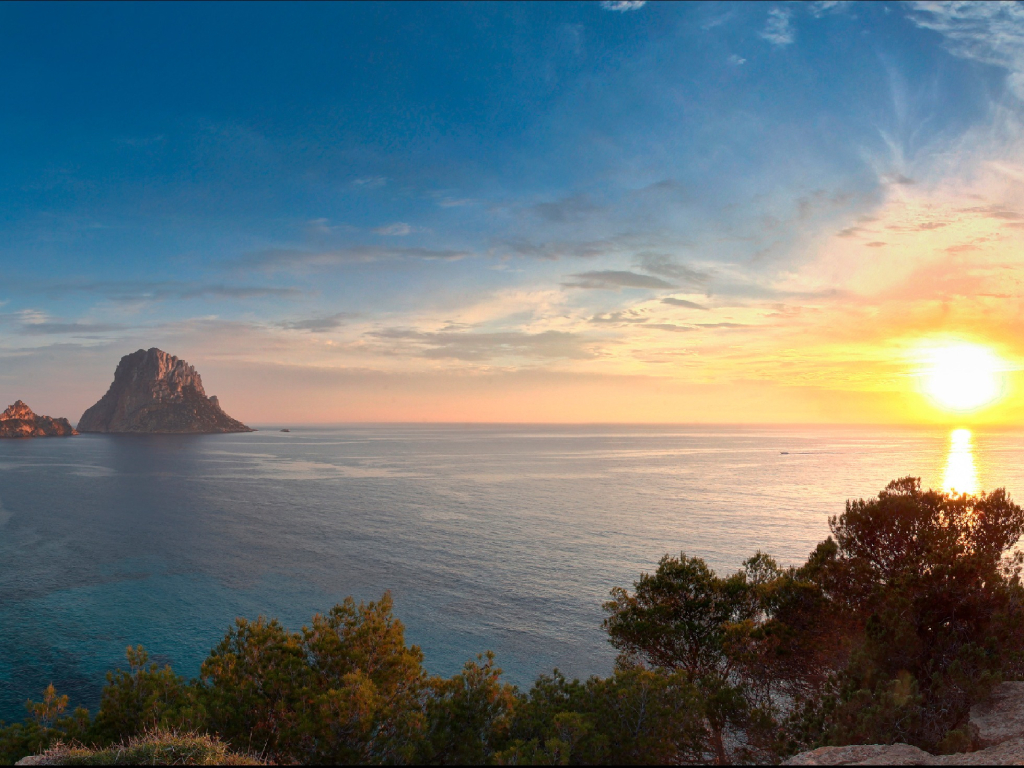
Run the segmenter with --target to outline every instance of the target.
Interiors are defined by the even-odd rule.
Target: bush
[[[44,753],[40,764],[53,765],[266,765],[264,760],[230,751],[221,741],[207,735],[166,732],[158,731],[135,737],[123,743],[100,749],[89,749],[84,747],[56,744]]]

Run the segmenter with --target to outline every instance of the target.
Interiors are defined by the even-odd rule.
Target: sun
[[[922,350],[923,364],[920,371],[923,391],[935,404],[949,411],[964,412],[975,411],[993,403],[1002,397],[1005,388],[1004,375],[1006,364],[990,349],[982,345],[966,342],[931,345]]]

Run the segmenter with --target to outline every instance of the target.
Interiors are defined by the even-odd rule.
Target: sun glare
[[[964,412],[977,410],[993,403],[1004,394],[1004,375],[1005,365],[992,350],[977,344],[963,342],[930,347],[924,351],[924,363],[921,374],[924,393],[936,404],[949,411]]]
[[[970,430],[961,428],[952,431],[950,438],[950,445],[944,477],[944,490],[948,492],[973,494],[977,493],[977,474],[974,461],[972,446],[972,434]]]

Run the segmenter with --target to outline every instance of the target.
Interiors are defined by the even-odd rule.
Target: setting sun
[[[931,347],[925,351],[921,375],[924,393],[940,407],[953,411],[964,412],[976,410],[993,403],[1004,394],[1004,362],[989,348],[977,344],[962,342]]]

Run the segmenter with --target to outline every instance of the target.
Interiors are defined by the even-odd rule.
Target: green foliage
[[[162,726],[168,727],[180,711],[188,707],[188,694],[184,680],[173,673],[169,665],[159,669],[157,665],[149,662],[148,655],[142,646],[129,647],[125,650],[129,669],[108,672],[99,710],[87,737],[90,743],[107,744],[124,741]]]
[[[26,701],[26,708],[29,714],[24,722],[5,726],[0,720],[0,764],[12,764],[23,757],[41,752],[57,741],[79,740],[85,736],[90,723],[89,711],[77,707],[71,715],[65,715],[69,700],[67,695],[59,695],[52,683],[44,690],[42,702]]]
[[[461,673],[449,679],[432,678],[426,708],[427,727],[422,735],[416,762],[447,765],[480,764],[489,762],[507,741],[513,714],[519,702],[514,687],[501,682],[501,670],[495,666],[493,653],[489,652],[478,657],[477,662],[467,662]]]
[[[388,593],[379,602],[356,605],[350,597],[326,616],[317,615],[301,633],[286,632],[276,621],[237,621],[237,625],[214,650],[203,665],[196,698],[207,715],[207,726],[236,748],[268,754],[277,761],[359,763],[407,762],[415,748],[415,736],[423,726],[422,700],[428,686],[419,648],[405,646],[403,625],[391,616],[392,602]]]
[[[625,764],[707,762],[711,755],[704,708],[700,690],[691,683],[689,673],[682,671],[652,670],[636,667],[629,669],[618,669],[609,679],[591,678],[584,683],[577,680],[569,681],[556,670],[552,676],[541,676],[519,707],[512,728],[513,741],[495,757],[500,764]]]
[[[1020,558],[1005,557],[1024,530],[1024,513],[1002,490],[973,496],[922,491],[918,478],[903,478],[890,483],[875,499],[847,502],[845,514],[829,519],[835,545],[814,564],[819,582],[853,625],[860,627],[848,665],[836,672],[833,690],[819,701],[820,740],[832,743],[888,743],[903,741],[934,751],[945,751],[962,742],[970,705],[984,697],[1021,652],[1021,587],[1016,576]]]

